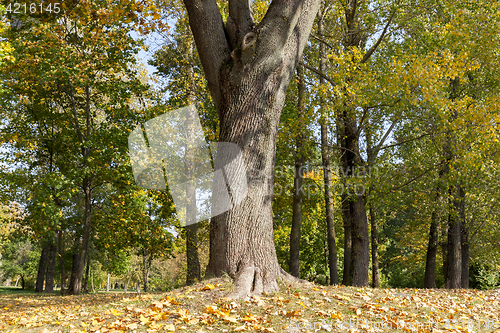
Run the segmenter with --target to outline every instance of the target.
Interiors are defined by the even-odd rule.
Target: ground
[[[375,332],[500,332],[500,291],[400,289],[379,289],[336,286],[326,287],[310,284],[282,285],[280,292],[253,298],[248,301],[235,301],[225,298],[233,289],[232,281],[225,279],[210,279],[191,286],[164,293],[103,293],[75,296],[41,295],[0,290],[0,332],[7,332],[158,332]]]

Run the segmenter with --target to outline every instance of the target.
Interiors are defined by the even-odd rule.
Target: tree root
[[[286,284],[309,283],[308,281],[300,279],[289,274],[281,268],[279,268],[278,277],[271,278],[268,274],[263,273],[260,268],[252,265],[239,270],[234,280],[235,291],[228,296],[231,299],[249,300],[253,296],[259,296],[264,293],[268,294],[279,290],[278,281],[282,281]]]

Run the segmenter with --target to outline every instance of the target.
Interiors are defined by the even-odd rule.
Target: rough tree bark
[[[278,278],[292,278],[280,268],[275,252],[272,219],[272,203],[276,138],[279,119],[283,106],[287,88],[305,46],[320,4],[320,0],[273,0],[263,20],[256,25],[252,16],[250,0],[229,0],[229,17],[225,25],[215,0],[183,0],[188,12],[190,24],[211,94],[217,109],[220,122],[219,141],[237,144],[241,148],[245,170],[231,170],[235,172],[258,171],[260,176],[249,180],[247,198],[227,212],[212,218],[210,229],[210,257],[206,274],[220,276],[225,272],[236,279],[235,298],[244,298],[251,293],[257,294],[278,290]],[[217,154],[215,169],[222,162]]]
[[[292,223],[290,237],[290,253],[289,264],[290,274],[296,277],[300,277],[300,241],[302,217],[303,195],[303,168],[305,160],[304,153],[304,135],[301,133],[297,133],[294,176],[294,189],[292,209]],[[304,110],[303,101],[305,89],[304,72],[303,67],[299,65],[297,69],[298,86],[297,87],[297,122],[300,124],[298,128],[302,128],[303,122],[303,116]]]
[[[322,162],[324,177],[324,191],[326,218],[327,230],[328,256],[328,261],[330,276],[330,285],[339,285],[339,280],[337,264],[337,258],[336,237],[334,220],[333,197],[331,182],[332,173],[331,168],[331,162],[329,148],[327,124],[327,117],[322,96],[320,102],[320,110],[321,114],[319,122],[320,123],[321,139],[321,148]],[[326,71],[326,46],[321,42],[319,53],[320,62],[320,71],[325,74]],[[318,16],[318,32],[319,36],[323,36],[324,32],[324,16],[322,11],[319,11]],[[320,84],[325,84],[325,80],[323,76],[320,76]]]

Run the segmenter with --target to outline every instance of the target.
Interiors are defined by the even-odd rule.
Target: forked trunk
[[[220,276],[225,272],[236,279],[236,290],[233,297],[244,298],[251,293],[258,294],[277,290],[279,277],[292,278],[280,268],[274,247],[272,201],[274,182],[274,170],[277,128],[288,85],[306,44],[321,0],[302,0],[272,1],[264,18],[256,26],[252,16],[251,1],[229,1],[229,16],[225,23],[215,0],[184,0],[189,16],[190,24],[209,87],[217,109],[220,123],[219,142],[236,143],[241,150],[244,165],[228,165],[228,174],[237,175],[246,174],[248,182],[246,197],[228,211],[212,218],[210,230],[210,257],[206,274]],[[225,164],[223,155],[218,152],[215,161],[215,170],[221,169]],[[257,175],[251,179],[248,175]]]

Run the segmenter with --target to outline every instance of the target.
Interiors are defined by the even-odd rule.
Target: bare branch
[[[375,148],[374,150],[375,156],[377,156],[379,151],[380,151],[381,146],[382,146],[389,135],[390,134],[397,123],[399,119],[397,117],[392,123],[391,125],[382,138]]]
[[[328,76],[317,69],[302,62],[301,63],[304,67],[305,68],[313,72],[330,83],[332,86],[336,86],[336,84],[333,80],[333,79]]]
[[[392,21],[395,16],[395,15],[397,8],[395,8],[392,12],[390,17],[381,34],[378,39],[372,47],[366,52],[361,61],[361,63],[365,63],[371,56],[378,47],[386,35],[387,31],[387,30],[392,22]]]

